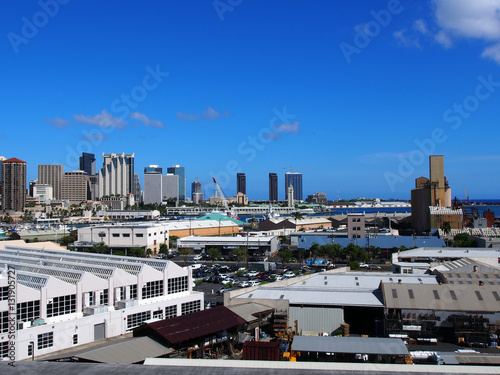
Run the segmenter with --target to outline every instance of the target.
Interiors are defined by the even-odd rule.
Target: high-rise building
[[[192,202],[196,204],[198,204],[202,201],[203,197],[202,190],[202,186],[200,182],[196,181],[193,181],[191,185],[191,192]]]
[[[156,203],[161,204],[162,202],[172,198],[179,202],[179,176],[172,174],[162,175],[162,169],[156,166],[145,167],[144,180],[144,204],[149,204]]]
[[[246,177],[244,173],[237,173],[237,193],[242,193],[246,195]]]
[[[90,194],[90,183],[89,176],[83,171],[73,171],[64,173],[62,181],[62,186],[61,199],[65,200],[69,200],[69,204],[79,204],[83,202],[86,202]]]
[[[142,201],[141,187],[140,183],[139,176],[137,173],[134,173],[134,199],[136,203],[141,203]]]
[[[285,175],[285,196],[287,196],[288,188],[291,185],[293,188],[293,192],[294,196],[293,197],[295,201],[301,201],[303,200],[302,187],[302,175],[301,173],[291,172],[287,172]]]
[[[25,206],[26,194],[26,182],[27,166],[25,162],[16,158],[11,158],[2,161],[2,200],[3,210],[23,211]]]
[[[269,201],[272,202],[277,202],[278,200],[278,177],[276,173],[269,173]]]
[[[103,154],[103,166],[99,173],[99,197],[114,195],[126,196],[130,193],[134,193],[134,154],[123,154]]]
[[[80,170],[86,172],[88,176],[95,175],[96,173],[96,163],[95,154],[83,152],[81,157],[79,159],[79,166]]]
[[[167,168],[167,173],[179,176],[179,189],[178,187],[179,195],[179,201],[183,202],[184,200],[185,202],[186,192],[186,185],[185,172],[185,168],[180,166],[181,165],[172,165],[172,167]]]
[[[63,174],[63,165],[38,165],[38,184],[50,184],[53,188],[53,193],[54,199],[61,199],[61,190]]]

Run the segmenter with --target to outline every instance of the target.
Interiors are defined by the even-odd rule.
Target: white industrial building
[[[115,250],[123,249],[124,250],[134,247],[138,247],[146,249],[150,249],[156,254],[159,250],[160,244],[168,244],[169,238],[169,232],[166,223],[142,223],[140,224],[121,224],[115,225],[111,224],[86,227],[78,229],[78,242],[75,243],[75,248],[91,246],[96,243],[102,242],[107,246]]]
[[[20,360],[108,338],[125,334],[149,319],[166,319],[201,310],[203,305],[203,293],[192,291],[192,280],[191,269],[179,267],[171,261],[41,249],[27,247],[8,246],[0,250],[0,335],[0,358],[7,359],[10,350],[8,334],[9,324],[9,313],[13,307],[8,294],[9,270],[15,269],[16,283],[15,301],[17,320],[17,329],[15,343],[15,358]]]

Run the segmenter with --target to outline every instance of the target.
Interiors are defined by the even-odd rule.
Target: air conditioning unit
[[[84,308],[83,311],[84,316],[93,315],[104,313],[108,312],[108,306],[106,305],[101,305],[97,306],[93,306]]]
[[[127,300],[117,301],[115,304],[116,309],[123,309],[128,308],[135,307],[139,304],[138,303],[137,299],[133,299],[131,300]]]

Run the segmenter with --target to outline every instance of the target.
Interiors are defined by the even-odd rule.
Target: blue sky
[[[98,167],[102,162],[102,153],[135,153],[136,172],[142,177],[143,167],[152,164],[185,166],[188,186],[196,177],[205,184],[215,175],[228,196],[236,193],[236,172],[246,172],[249,199],[268,199],[268,172],[278,173],[280,199],[284,197],[284,167],[294,167],[303,174],[304,195],[325,191],[329,199],[358,197],[409,198],[416,177],[428,175],[428,154],[445,154],[445,172],[455,197],[464,198],[463,187],[472,198],[498,198],[500,182],[499,124],[500,110],[500,0],[384,1],[264,1],[256,0],[164,1],[60,1],[21,2],[12,0],[3,2],[0,17],[2,89],[0,93],[0,156],[17,157],[28,162],[28,180],[37,178],[37,164],[63,164],[66,171],[78,169],[77,158],[82,151],[96,153]]]

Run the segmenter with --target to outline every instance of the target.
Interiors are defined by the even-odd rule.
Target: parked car
[[[260,280],[256,279],[250,279],[252,280],[248,280],[249,286],[256,286],[260,284]]]
[[[236,283],[236,280],[233,279],[228,277],[221,281],[221,284],[225,285],[229,284],[233,284]]]
[[[368,264],[364,263],[360,263],[359,266],[360,268],[369,269],[370,266]]]
[[[195,256],[194,255],[193,260],[198,261],[202,260],[203,258],[204,257],[200,254]]]
[[[369,266],[369,269],[377,270],[381,270],[381,267],[378,265],[373,265],[373,264]]]
[[[226,287],[220,287],[217,291],[216,293],[219,295],[224,294],[222,293],[230,291],[233,289]]]
[[[291,271],[286,271],[283,275],[284,278],[291,278],[296,277],[295,273]]]
[[[246,272],[243,276],[251,278],[252,277],[256,277],[259,273],[259,272],[251,270],[251,271]]]
[[[195,264],[196,262],[197,261],[193,259],[189,259],[185,262],[188,264]]]
[[[240,287],[244,288],[250,286],[249,282],[244,280],[242,281],[240,281],[237,285]]]

